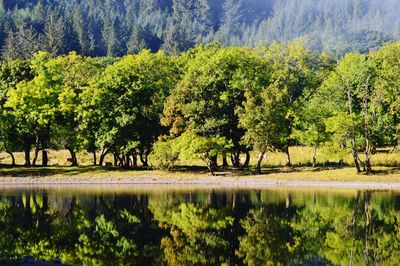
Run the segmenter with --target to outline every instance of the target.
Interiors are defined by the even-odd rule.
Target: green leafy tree
[[[326,68],[329,62],[318,54],[305,48],[301,42],[294,42],[288,45],[273,45],[266,51],[264,57],[272,64],[271,75],[271,86],[277,88],[285,94],[285,98],[284,103],[286,107],[285,118],[286,129],[280,133],[281,143],[279,149],[286,153],[287,157],[287,164],[291,166],[291,160],[289,151],[289,147],[292,142],[292,134],[295,122],[301,107],[306,104],[308,98],[316,92],[323,80]]]
[[[19,83],[16,87],[8,92],[8,98],[6,106],[12,110],[12,113],[18,120],[26,122],[24,126],[26,131],[32,130],[33,133],[36,139],[36,153],[33,164],[35,164],[39,150],[42,150],[42,163],[45,167],[48,163],[47,150],[49,148],[51,129],[56,124],[56,120],[58,107],[58,98],[60,86],[56,86],[56,82],[48,75],[48,63],[50,59],[49,53],[38,53],[32,61],[32,68],[35,72],[35,77],[30,81],[24,81]]]
[[[375,96],[376,100],[382,102],[382,110],[378,110],[385,113],[391,117],[390,120],[393,126],[388,126],[389,130],[386,134],[381,134],[388,136],[390,142],[395,146],[399,146],[400,136],[400,124],[399,120],[400,114],[400,79],[397,74],[399,71],[399,64],[400,42],[389,44],[374,52],[370,56],[376,65],[377,76],[375,86]]]
[[[222,137],[233,144],[232,155],[234,166],[240,166],[239,153],[249,151],[240,143],[245,131],[239,125],[239,121],[236,110],[241,107],[244,100],[244,86],[252,86],[251,79],[258,77],[260,66],[260,58],[253,50],[246,48],[223,48],[215,43],[207,46],[199,46],[189,53],[187,68],[183,77],[166,101],[162,123],[171,127],[171,133],[179,134],[186,130],[191,131],[198,135],[210,138],[217,137]],[[249,155],[244,165],[248,165]]]
[[[288,166],[291,164],[289,147],[292,142],[292,135],[295,122],[298,118],[300,110],[317,90],[324,76],[327,63],[322,57],[306,49],[299,43],[293,43],[286,46],[275,44],[262,50],[265,67],[264,82],[256,86],[251,86],[246,89],[246,100],[243,104],[243,108],[239,109],[239,119],[242,128],[246,130],[243,140],[248,146],[252,147],[260,152],[257,169],[260,173],[262,160],[268,150],[280,150],[286,153]]]
[[[332,107],[331,113],[326,120],[327,130],[333,134],[333,138],[337,145],[341,145],[343,147],[350,146],[352,151],[353,159],[357,172],[361,172],[359,154],[361,148],[364,152],[365,158],[363,162],[364,171],[371,172],[371,167],[370,156],[374,149],[376,137],[379,133],[379,126],[376,118],[379,114],[375,110],[379,107],[380,103],[374,100],[375,93],[373,88],[375,72],[372,62],[368,57],[358,54],[347,54],[332,74],[326,79],[322,88],[322,93],[328,95],[325,99],[334,98],[333,102],[326,104]]]
[[[154,149],[152,155],[159,163],[159,167],[165,169],[172,169],[177,161],[182,160],[187,160],[191,159],[202,160],[206,163],[207,167],[213,175],[217,167],[213,159],[218,155],[225,154],[234,146],[224,137],[217,136],[211,137],[200,136],[193,132],[186,132],[179,136],[180,137],[164,140],[160,140],[155,143]]]
[[[308,101],[299,111],[299,117],[295,123],[295,128],[292,134],[293,138],[297,140],[300,143],[314,148],[312,160],[312,166],[315,167],[317,162],[317,154],[319,147],[325,143],[330,139],[330,135],[326,129],[324,108],[320,108],[320,99],[314,96],[313,98]]]
[[[48,63],[48,75],[52,77],[53,81],[57,82],[56,86],[60,86],[58,98],[58,112],[56,124],[53,126],[54,134],[52,134],[52,145],[58,148],[67,149],[70,153],[71,164],[75,166],[79,164],[75,153],[83,148],[91,152],[96,152],[91,142],[90,135],[86,126],[80,118],[81,95],[84,90],[89,84],[91,80],[99,76],[107,64],[104,60],[85,57],[80,56],[75,53],[71,53],[66,56],[62,56],[52,59]]]
[[[173,60],[167,57],[161,52],[153,54],[146,50],[135,56],[129,55],[107,68],[104,72],[101,79],[91,85],[92,98],[86,107],[89,112],[94,108],[94,120],[99,122],[96,134],[96,146],[104,150],[103,154],[113,150],[116,160],[116,164],[135,165],[138,153],[143,164],[147,166],[147,157],[151,151],[152,145],[164,129],[159,122],[164,100],[173,86],[175,85],[178,73],[175,69]],[[92,119],[90,115],[84,119]]]
[[[286,128],[285,120],[286,116],[285,93],[275,87],[269,86],[263,89],[257,88],[254,90],[247,90],[245,96],[247,101],[243,103],[243,108],[238,111],[240,122],[240,126],[246,129],[245,134],[243,137],[243,142],[252,148],[260,152],[257,164],[257,172],[261,174],[261,167],[262,161],[268,151],[279,149],[284,141],[281,136],[282,132],[285,132]]]
[[[15,116],[12,111],[5,106],[8,100],[8,94],[10,90],[14,90],[19,83],[25,81],[30,81],[33,77],[33,73],[29,61],[15,60],[16,61],[2,62],[0,69],[0,133],[2,150],[6,151],[12,158],[12,164],[15,164],[15,160],[12,152],[15,151],[23,150],[25,154],[25,164],[30,166],[30,150],[34,141],[34,137],[29,127],[25,127],[24,121]]]

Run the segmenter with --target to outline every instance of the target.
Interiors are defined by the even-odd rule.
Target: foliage
[[[164,250],[165,258],[169,265],[208,264],[225,264],[229,263],[228,253],[229,243],[224,237],[227,230],[233,225],[233,217],[230,217],[224,209],[216,209],[209,207],[190,203],[172,204],[169,203],[163,204],[154,201],[150,206],[154,214],[155,219],[158,220],[163,228],[169,229],[170,235],[165,237],[161,240],[161,244]]]
[[[157,189],[132,192],[107,189],[100,192],[52,191],[27,190],[21,191],[8,191],[0,195],[0,262],[17,261],[26,256],[32,256],[38,261],[52,261],[59,257],[63,263],[77,265],[108,265],[112,264],[135,265],[150,264],[154,265],[235,264],[258,265],[316,264],[333,265],[341,264],[390,265],[396,264],[400,257],[400,243],[398,196],[394,193],[363,191],[310,191],[266,190],[226,191],[204,190],[161,191]]]
[[[85,57],[75,53],[54,57],[48,52],[38,52],[32,60],[18,60],[2,62],[0,72],[0,148],[14,159],[14,152],[24,151],[26,165],[36,164],[41,150],[42,165],[47,165],[47,149],[68,150],[72,165],[78,165],[77,153],[84,150],[93,154],[93,163],[97,164],[97,151],[101,151],[99,163],[104,164],[105,155],[112,153],[115,166],[137,167],[139,158],[143,166],[148,167],[148,155],[157,160],[160,168],[172,169],[177,162],[191,159],[204,160],[212,174],[218,167],[218,158],[222,158],[223,166],[229,166],[228,157],[236,168],[249,166],[251,150],[259,152],[257,167],[260,173],[262,160],[268,153],[282,150],[287,156],[287,165],[291,164],[290,149],[294,145],[313,146],[314,150],[313,163],[315,167],[318,147],[329,150],[342,158],[351,153],[358,172],[372,172],[371,159],[378,147],[398,145],[399,135],[398,61],[399,43],[393,43],[367,55],[349,53],[336,65],[328,56],[306,49],[300,40],[286,45],[276,43],[255,48],[243,47],[225,47],[217,43],[202,44],[177,56],[169,56],[162,52],[143,50],[139,53],[118,58]],[[178,12],[189,12],[185,4]],[[30,157],[31,149],[35,151],[33,161]],[[246,154],[246,159],[242,162],[240,154]]]
[[[358,151],[363,150],[365,155],[364,166],[365,171],[371,171],[369,158],[374,149],[380,141],[382,133],[388,125],[386,125],[385,113],[381,111],[382,109],[382,100],[375,98],[380,96],[374,86],[374,81],[376,79],[376,69],[372,61],[367,56],[358,54],[347,54],[337,67],[325,81],[321,93],[334,95],[335,100],[329,104],[332,108],[326,118],[327,131],[331,132],[336,144],[342,147],[351,147],[354,158],[354,163],[358,171],[360,171],[358,164]]]
[[[161,52],[153,54],[148,51],[143,51],[137,55],[128,55],[112,65],[106,68],[101,77],[98,81],[93,81],[88,89],[93,98],[89,99],[89,103],[85,104],[84,111],[85,118],[90,124],[90,120],[97,121],[97,128],[95,145],[102,149],[112,149],[118,154],[125,156],[129,156],[138,149],[149,153],[152,144],[159,134],[163,132],[163,128],[159,123],[159,116],[161,115],[164,100],[175,83],[178,76],[174,66],[172,58],[168,58]]]
[[[173,139],[158,141],[154,146],[152,156],[153,160],[158,162],[158,168],[171,170],[179,160],[206,160],[204,154],[208,153],[210,157],[214,157],[218,155],[226,154],[232,148],[232,144],[223,137],[205,137],[199,136],[191,132],[186,132],[178,137]]]
[[[160,48],[168,54],[174,54],[186,51],[199,43],[218,41],[227,46],[238,45],[246,45],[251,46],[279,41],[285,43],[303,37],[308,48],[327,52],[333,56],[341,56],[348,52],[357,52],[367,53],[390,41],[399,39],[398,16],[400,6],[392,0],[343,0],[339,1],[323,0],[316,3],[312,0],[245,0],[205,0],[193,1],[171,0],[166,1],[154,0],[119,1],[103,0],[31,0],[27,1],[17,0],[3,0],[0,6],[0,41],[3,58],[12,59],[30,59],[35,52],[45,51],[54,56],[76,51],[85,56],[122,56],[128,53],[136,53],[143,49],[150,49],[156,53]]]

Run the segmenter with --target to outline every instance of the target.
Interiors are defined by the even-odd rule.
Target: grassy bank
[[[400,150],[393,152],[392,148],[380,148],[372,157],[371,161],[373,166],[381,166],[400,167]],[[291,147],[290,152],[293,165],[302,166],[311,165],[314,149],[310,147]],[[343,160],[344,164],[351,166],[353,162],[350,154],[333,154],[323,149],[317,151],[317,164],[322,165]],[[48,153],[49,159],[49,164],[55,166],[67,166],[71,164],[67,160],[70,156],[69,152],[65,150],[55,151],[50,149]],[[269,152],[267,160],[264,160],[264,166],[273,167],[281,167],[286,165],[286,155],[280,152]],[[93,154],[83,151],[77,154],[78,161],[80,166],[91,166],[93,163]],[[187,165],[196,166],[204,166],[204,163],[200,160],[184,160],[177,163],[178,167]],[[6,165],[11,164],[11,158],[7,153],[3,152],[0,155],[0,165]],[[24,163],[24,155],[21,151],[14,153],[16,164],[21,165]],[[256,165],[258,154],[252,151],[250,165]],[[114,162],[111,153],[105,157],[105,162]],[[40,155],[36,164],[41,165],[41,159]],[[151,161],[149,162],[156,165],[158,162]],[[31,158],[35,157],[33,151],[31,154]],[[97,159],[100,155],[100,152],[97,153]],[[243,154],[242,162],[245,159]]]
[[[12,178],[26,178],[56,180],[74,180],[85,179],[102,180],[109,179],[113,180],[146,179],[156,179],[160,180],[167,179],[183,179],[212,178],[217,180],[222,177],[245,178],[249,177],[254,178],[264,178],[284,180],[330,181],[346,181],[369,182],[400,182],[400,168],[396,167],[375,167],[375,174],[371,175],[361,175],[356,173],[353,167],[318,167],[314,168],[310,167],[264,167],[262,175],[255,175],[253,169],[238,170],[229,168],[219,171],[216,176],[212,176],[207,172],[206,168],[200,167],[180,167],[172,171],[138,169],[134,170],[128,170],[121,168],[107,168],[89,166],[71,167],[56,167],[14,167],[0,168],[0,175],[3,179]]]
[[[279,153],[270,153],[263,167],[263,175],[255,175],[254,166],[256,163],[257,153],[252,153],[251,167],[247,169],[238,169],[228,168],[220,170],[215,178],[221,176],[243,178],[250,177],[289,180],[332,181],[368,181],[389,182],[400,181],[400,152],[392,152],[389,148],[385,149],[380,149],[372,158],[373,167],[375,173],[372,175],[359,175],[351,165],[352,161],[349,155],[344,156],[327,154],[320,150],[317,157],[319,166],[314,168],[309,166],[312,160],[313,149],[306,147],[292,147],[291,151],[293,166],[289,167],[284,166],[286,162],[285,154]],[[179,178],[192,179],[198,177],[209,177],[207,170],[202,161],[191,160],[180,162],[173,171],[151,170],[141,168],[133,170],[128,170],[118,167],[108,168],[96,166],[90,166],[92,162],[92,154],[84,152],[79,153],[78,156],[80,167],[69,167],[67,160],[70,154],[66,151],[49,151],[49,161],[52,166],[46,167],[22,167],[24,166],[11,167],[8,165],[11,161],[8,155],[4,153],[0,153],[0,176],[7,178],[17,177],[26,178],[31,177],[35,178],[62,179],[68,180],[69,179],[92,178],[96,179],[147,178]],[[18,165],[23,163],[23,153],[15,153],[16,161]],[[344,162],[344,166],[339,166],[333,162],[341,160],[341,158]],[[112,162],[112,157],[108,156],[105,161]]]

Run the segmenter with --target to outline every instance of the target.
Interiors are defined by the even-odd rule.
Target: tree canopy
[[[312,0],[245,0],[202,0],[198,1],[186,0],[123,0],[31,0],[27,1],[3,0],[0,4],[0,44],[3,58],[14,59],[30,59],[35,51],[46,51],[53,55],[67,54],[73,50],[84,56],[122,56],[128,53],[136,53],[143,49],[150,49],[156,53],[160,48],[168,54],[174,54],[188,50],[198,43],[208,43],[216,40],[226,46],[237,45],[254,46],[278,41],[285,43],[300,38],[304,39],[306,46],[313,50],[324,51],[333,56],[341,56],[348,52],[357,52],[367,53],[378,48],[383,44],[400,38],[399,19],[400,4],[391,0],[342,0],[338,1],[324,0],[316,2]]]
[[[287,165],[291,165],[290,146],[305,145],[314,147],[313,166],[317,163],[317,150],[322,147],[334,153],[353,154],[353,163],[358,172],[373,172],[371,160],[378,147],[389,146],[398,147],[399,135],[399,82],[397,73],[399,48],[398,43],[392,43],[368,54],[348,53],[337,63],[325,54],[306,49],[301,41],[297,41],[286,45],[275,43],[269,46],[249,47],[226,47],[218,43],[202,44],[179,55],[168,55],[162,51],[154,53],[149,50],[143,50],[136,54],[113,58],[105,57],[85,57],[74,52],[63,56],[54,56],[47,52],[37,52],[31,60],[3,60],[0,71],[0,148],[9,154],[15,165],[14,152],[24,151],[25,165],[48,164],[48,150],[67,149],[71,155],[69,160],[74,166],[78,165],[77,152],[86,151],[93,154],[93,164],[104,165],[105,155],[112,153],[115,166],[136,167],[140,164],[149,167],[149,156],[161,166],[171,169],[177,161],[184,159],[202,159],[212,173],[220,166],[249,167],[252,150],[260,153],[256,169],[260,172],[262,161],[271,151],[283,151],[287,157]],[[31,159],[31,149],[35,153]],[[98,159],[97,151],[102,152]]]

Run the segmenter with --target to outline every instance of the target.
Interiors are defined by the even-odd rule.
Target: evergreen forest
[[[298,39],[303,39],[305,46],[313,50],[323,51],[334,57],[341,57],[347,52],[357,52],[366,53],[377,49],[383,44],[400,38],[400,6],[397,0],[222,0],[55,0],[1,0],[0,5],[0,43],[2,57],[8,59],[30,59],[35,52],[45,51],[54,56],[75,51],[84,56],[106,56],[113,57],[137,53],[144,48],[156,52],[161,49],[170,55],[186,51],[200,43],[204,44],[215,41],[227,46],[252,46],[267,45],[275,41],[285,43]]]

